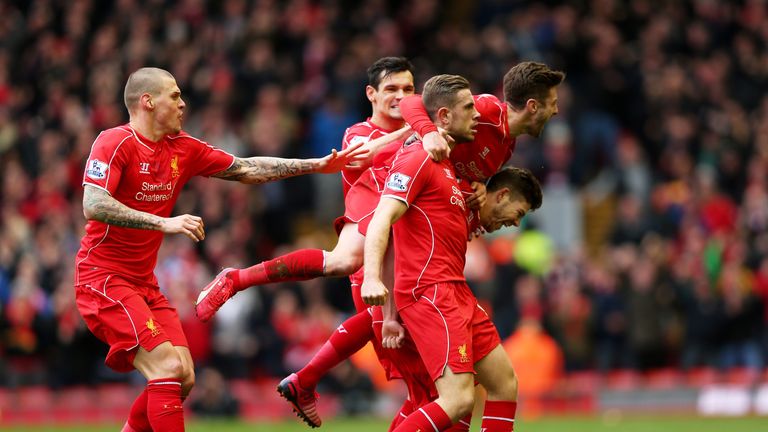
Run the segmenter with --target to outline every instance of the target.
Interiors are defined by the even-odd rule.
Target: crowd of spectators
[[[48,0],[14,1],[0,3],[0,386],[44,384],[54,387],[119,379],[102,365],[106,347],[88,333],[74,306],[73,261],[84,227],[81,202],[83,164],[99,131],[128,121],[121,94],[127,74],[144,65],[163,67],[174,74],[188,104],[185,130],[239,156],[312,157],[339,147],[344,129],[370,114],[364,92],[366,67],[382,55],[407,55],[417,67],[417,87],[435,73],[461,73],[473,83],[473,91],[499,94],[503,73],[518,60],[539,60],[568,73],[559,93],[560,114],[549,123],[541,139],[520,139],[511,163],[532,169],[544,185],[544,205],[518,229],[471,242],[466,273],[472,287],[488,306],[504,339],[523,325],[539,326],[556,340],[568,370],[632,368],[764,367],[768,354],[768,6],[761,0],[618,1],[544,2],[507,1],[261,0]],[[156,268],[163,289],[177,307],[198,365],[219,369],[227,378],[283,375],[300,367],[353,308],[345,278],[266,286],[239,294],[208,325],[197,322],[192,305],[200,288],[222,267],[249,265],[299,247],[330,247],[334,242],[330,221],[342,212],[339,176],[307,176],[254,187],[209,180],[192,181],[180,198],[175,211],[203,216],[207,239],[196,245],[183,236],[167,237]]]

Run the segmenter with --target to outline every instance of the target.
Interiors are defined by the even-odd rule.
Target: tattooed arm
[[[228,169],[213,175],[215,177],[227,180],[237,181],[248,184],[258,184],[309,173],[313,173],[318,171],[316,159],[310,159],[306,160],[298,159],[288,159],[268,157],[262,157],[240,158],[235,157],[233,164]]]
[[[310,173],[333,173],[339,171],[349,164],[364,158],[369,150],[362,148],[363,143],[357,143],[340,152],[334,150],[328,155],[322,158],[304,159],[289,159],[270,157],[235,158],[233,164],[227,169],[212,176],[214,177],[249,184],[258,184]]]
[[[140,229],[157,230],[167,234],[182,233],[196,242],[205,238],[203,221],[200,217],[186,214],[170,218],[166,218],[133,209],[114,199],[109,193],[102,189],[85,184],[83,200],[83,208],[84,216],[89,220],[94,220],[117,226]]]

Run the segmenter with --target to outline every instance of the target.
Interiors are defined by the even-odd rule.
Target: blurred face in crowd
[[[149,99],[149,107],[152,111],[156,127],[158,131],[170,135],[178,134],[182,129],[184,109],[186,104],[181,97],[181,91],[176,82],[172,77],[162,76],[163,83],[160,93],[156,95],[148,95]]]
[[[366,88],[366,95],[371,102],[373,107],[373,117],[382,116],[390,119],[401,120],[403,119],[400,111],[399,104],[403,98],[414,94],[415,90],[413,74],[409,71],[402,71],[400,72],[393,72],[382,79],[377,88],[368,85]]]
[[[557,87],[552,87],[549,91],[546,98],[542,101],[531,99],[529,104],[533,105],[529,108],[532,112],[531,122],[529,128],[529,134],[535,137],[539,137],[545,125],[550,118],[558,113],[558,108],[557,104],[558,100],[557,95]]]
[[[455,140],[457,142],[468,142],[474,140],[477,126],[480,115],[476,108],[470,89],[462,89],[457,94],[456,99],[457,101],[449,111],[448,117],[446,118],[447,124],[445,128]]]
[[[486,203],[479,211],[480,222],[486,232],[493,232],[503,227],[512,226],[518,227],[522,219],[531,209],[531,205],[519,194],[513,193],[507,188],[503,188],[488,193]]]

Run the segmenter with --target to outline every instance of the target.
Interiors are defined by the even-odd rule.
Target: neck
[[[405,121],[401,119],[396,119],[382,115],[378,113],[374,113],[371,117],[371,122],[382,128],[390,131],[394,131],[401,128],[405,125]]]
[[[525,110],[518,111],[513,109],[508,103],[507,105],[507,118],[510,135],[514,137],[527,133],[527,125],[526,127],[527,118]]]
[[[138,133],[144,137],[154,142],[160,141],[166,134],[166,133],[156,130],[153,126],[151,120],[145,118],[140,115],[138,116],[134,116],[132,115],[129,122],[130,127],[134,129]]]

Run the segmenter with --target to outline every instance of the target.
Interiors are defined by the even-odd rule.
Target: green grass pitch
[[[676,417],[621,417],[611,416],[602,418],[596,417],[549,417],[536,420],[519,420],[514,427],[516,432],[652,432],[666,431],[681,432],[721,432],[725,430],[736,432],[761,432],[768,431],[768,418],[752,417],[731,419],[726,418]],[[306,432],[313,430],[297,420],[277,423],[206,422],[197,420],[188,422],[187,432]],[[318,431],[341,432],[350,432],[387,431],[388,421],[375,419],[344,418],[327,419]],[[119,431],[120,425],[90,426],[77,426],[59,427],[51,425],[43,427],[20,426],[16,427],[0,427],[1,430],[9,432],[57,432],[61,431],[96,432]],[[479,424],[473,423],[473,431],[479,430]]]

